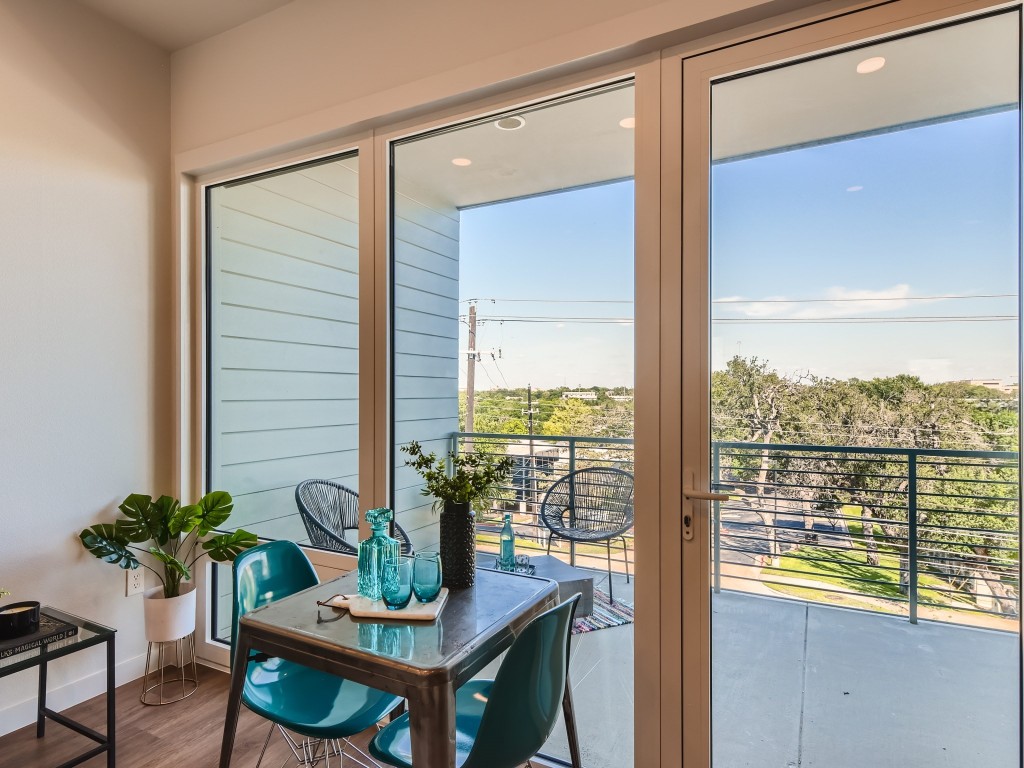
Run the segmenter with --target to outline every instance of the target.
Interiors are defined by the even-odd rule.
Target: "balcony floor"
[[[1018,684],[1018,639],[1015,634],[928,622],[915,625],[896,617],[726,591],[714,596],[714,768],[968,768],[1015,768],[1019,765]],[[633,627],[629,625],[574,636],[571,671],[586,768],[618,768],[632,764]],[[568,754],[563,730],[559,727],[545,752],[566,759]],[[615,593],[625,599],[629,593],[622,577],[615,575]]]

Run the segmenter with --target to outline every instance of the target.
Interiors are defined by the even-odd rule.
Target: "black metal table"
[[[358,619],[316,605],[334,595],[357,592],[355,572],[282,599],[244,615],[239,622],[219,768],[229,768],[241,698],[245,669],[253,651],[279,657],[349,679],[408,699],[414,764],[434,768],[455,766],[455,690],[510,646],[516,632],[541,612],[557,603],[557,584],[551,580],[478,569],[475,587],[452,591],[438,619],[432,622],[401,622]],[[571,696],[568,686],[562,706],[571,714]]]
[[[78,633],[71,637],[45,643],[41,646],[0,660],[0,678],[38,666],[37,739],[45,735],[46,720],[50,719],[96,742],[97,746],[68,761],[60,764],[57,768],[72,768],[106,751],[108,768],[115,768],[115,681],[114,677],[115,663],[114,655],[116,630],[50,607],[43,607],[41,612],[45,615],[78,627]],[[102,643],[106,643],[107,721],[107,734],[102,734],[51,709],[46,706],[47,663],[51,661]]]

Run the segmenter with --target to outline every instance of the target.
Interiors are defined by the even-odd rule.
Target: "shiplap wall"
[[[358,491],[358,204],[357,157],[346,158],[211,190],[210,296],[211,396],[210,434],[211,466],[210,487],[230,491],[236,503],[230,526],[243,527],[267,539],[307,539],[294,501],[295,484],[307,478],[330,478]]]
[[[427,450],[443,455],[449,448],[449,434],[458,430],[459,210],[401,178],[401,147],[396,152],[394,267],[394,461],[394,507],[397,518],[417,549],[436,548],[438,540],[438,520],[431,508],[432,500],[420,494],[423,485],[417,473],[403,464],[408,456],[397,448],[417,439]]]
[[[333,479],[358,491],[358,288],[357,169],[355,157],[211,190],[211,419],[211,487],[230,491],[236,502],[230,523],[266,538],[307,541],[294,501],[295,484],[312,477]],[[450,432],[458,430],[458,210],[399,180],[395,198],[395,303],[394,318],[395,512],[417,548],[436,547],[438,522],[416,473],[404,465],[406,455],[396,449],[414,438],[440,454],[448,450]],[[225,638],[230,630],[231,569],[222,567],[218,579],[218,631]]]

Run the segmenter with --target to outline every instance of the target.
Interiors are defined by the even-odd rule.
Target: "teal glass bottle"
[[[514,533],[511,521],[511,514],[506,513],[504,517],[504,524],[500,534],[499,566],[501,570],[510,571],[515,571],[515,554]]]
[[[371,527],[371,537],[359,543],[358,556],[358,594],[374,601],[382,599],[381,588],[381,574],[384,562],[389,558],[397,559],[400,553],[400,543],[388,535],[387,528],[394,516],[389,508],[375,508],[366,512],[366,519]]]

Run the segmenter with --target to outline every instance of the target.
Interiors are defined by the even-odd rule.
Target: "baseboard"
[[[106,692],[106,670],[101,668],[96,672],[56,688],[49,688],[47,695],[47,707],[60,711]],[[26,699],[0,707],[0,736],[35,722],[37,714],[37,699],[34,695]],[[145,671],[146,654],[140,655],[123,660],[115,665],[115,685],[121,685],[141,678]],[[34,674],[31,669],[27,674]]]
[[[222,672],[229,674],[231,670],[229,666],[218,661],[205,658],[197,658],[197,664]]]

